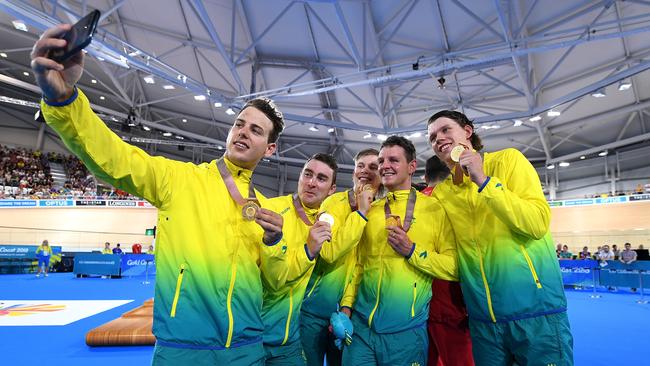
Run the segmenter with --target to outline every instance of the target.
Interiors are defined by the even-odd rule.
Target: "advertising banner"
[[[41,207],[70,207],[74,206],[75,201],[71,200],[39,200],[38,202],[38,206]]]
[[[594,268],[598,266],[598,262],[593,260],[561,260],[559,263],[564,285],[593,286],[595,280],[598,285],[598,273],[593,273]]]
[[[81,274],[86,275],[119,275],[120,273],[121,255],[95,254],[77,254],[74,259],[74,267],[73,271],[75,275]]]
[[[148,276],[155,275],[156,270],[155,268],[154,255],[144,254],[126,254],[122,255],[121,262],[121,275],[130,277],[137,276],[143,276],[148,272]]]
[[[36,207],[37,205],[37,201],[35,200],[21,200],[19,199],[13,200],[9,199],[11,200],[0,200],[0,208],[9,208],[30,207]]]
[[[137,201],[123,200],[121,201],[106,201],[108,202],[108,206],[111,206],[116,207],[114,206],[121,207],[136,207],[137,205]]]
[[[76,202],[76,206],[106,206],[106,201],[102,200],[77,200]]]
[[[36,251],[39,246],[37,245],[0,245],[0,258],[23,259],[37,259]],[[51,246],[53,256],[61,254],[61,246]]]

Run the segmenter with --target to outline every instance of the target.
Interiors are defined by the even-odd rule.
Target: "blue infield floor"
[[[52,274],[46,278],[37,278],[33,275],[0,275],[0,304],[0,309],[19,300],[41,300],[45,304],[49,300],[129,300],[130,302],[64,325],[18,325],[6,326],[6,317],[12,317],[11,322],[20,316],[0,311],[0,365],[63,365],[67,366],[96,365],[124,366],[129,365],[149,365],[154,347],[88,347],[85,343],[85,334],[90,330],[118,317],[125,312],[141,305],[147,299],[153,297],[153,283],[146,285],[142,284],[143,278],[102,279],[98,278],[74,278],[72,274]],[[638,304],[639,294],[624,290],[614,292],[600,291],[601,298],[591,299],[591,291],[566,290],[569,303],[569,316],[575,340],[575,365],[650,365],[650,304]]]

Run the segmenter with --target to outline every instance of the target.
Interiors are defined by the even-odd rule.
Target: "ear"
[[[474,131],[472,127],[468,125],[466,125],[462,128],[465,130],[465,135],[467,140],[470,141],[471,136],[474,134]]]
[[[265,157],[269,157],[272,156],[275,151],[276,151],[277,145],[276,143],[268,143],[264,155]]]
[[[409,161],[408,167],[408,171],[410,176],[411,176],[415,173],[417,166],[417,160],[415,159],[410,162]]]
[[[333,194],[336,190],[336,184],[332,184],[328,192],[328,196]]]

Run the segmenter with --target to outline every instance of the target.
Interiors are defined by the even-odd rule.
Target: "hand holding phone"
[[[35,44],[30,55],[32,68],[34,72],[37,83],[41,89],[45,99],[50,101],[59,102],[66,100],[73,94],[75,85],[83,73],[83,54],[80,50],[91,42],[83,41],[89,37],[77,37],[71,45],[65,38],[66,34],[71,34],[73,28],[78,26],[85,29],[81,24],[88,21],[86,16],[75,25],[63,24],[46,30]],[[99,17],[97,11],[97,15],[92,16],[88,19],[97,19],[92,21],[95,25],[89,34],[91,39]],[[53,54],[59,61],[52,60]]]
[[[78,21],[70,30],[63,34],[61,38],[66,41],[65,47],[50,50],[48,57],[57,62],[61,63],[76,54],[89,45],[96,30],[100,15],[100,11],[94,10]]]

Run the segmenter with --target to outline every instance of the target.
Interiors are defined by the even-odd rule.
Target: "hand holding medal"
[[[376,192],[374,188],[369,184],[365,184],[357,189],[356,196],[357,207],[361,213],[365,215],[369,210],[373,200]]]
[[[469,146],[462,144],[454,147],[450,153],[450,159],[456,163],[453,170],[453,183],[457,185],[462,183],[463,179],[463,175],[468,175],[474,183],[480,186],[485,180],[487,178],[484,173],[482,156]]]
[[[334,217],[330,214],[326,212],[322,212],[318,217],[318,221],[322,221],[327,222],[332,228],[335,222],[335,221]]]
[[[249,198],[242,208],[242,215],[245,221],[251,221],[255,220],[256,216],[257,213],[260,208],[259,202],[257,199],[253,198]]]
[[[386,217],[385,224],[386,230],[390,230],[391,227],[401,227],[401,221],[400,216],[391,214]]]
[[[406,257],[411,251],[413,245],[406,232],[402,226],[401,223],[400,217],[396,215],[391,215],[386,218],[386,222],[387,236],[388,243],[395,251],[401,255]]]
[[[307,247],[310,257],[314,258],[320,251],[324,242],[331,241],[332,237],[331,227],[329,222],[319,219],[314,225],[310,227],[308,236],[307,241]],[[320,216],[327,215],[325,218],[327,220],[329,215],[333,221],[333,217],[328,214],[324,214]]]

